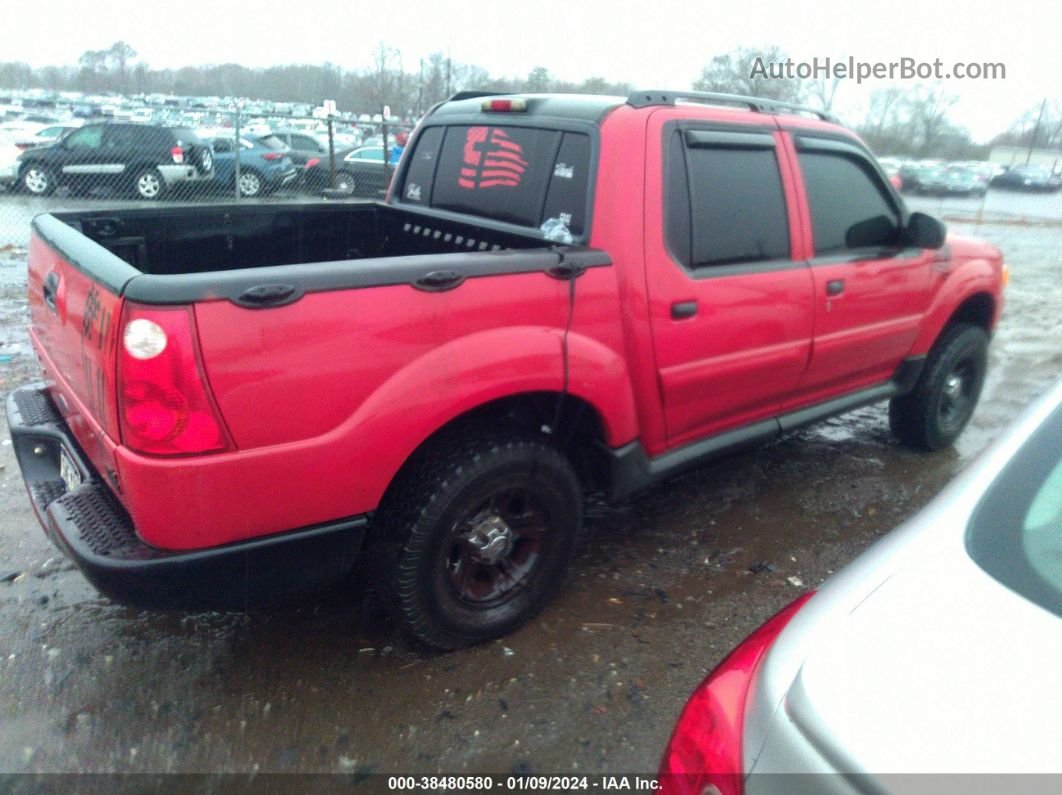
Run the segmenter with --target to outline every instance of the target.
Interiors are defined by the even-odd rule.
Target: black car
[[[984,196],[987,191],[987,184],[972,171],[956,168],[927,170],[920,175],[917,192],[926,195],[951,196]]]
[[[209,145],[200,140],[193,130],[181,127],[165,127],[157,125],[110,122],[84,125],[55,144],[28,150],[19,157],[19,186],[32,194],[44,197],[63,185],[78,193],[101,187],[119,190],[147,200],[158,199],[173,187],[211,180],[213,175],[213,154]]]
[[[1062,179],[1054,176],[1045,168],[1032,165],[1019,165],[1012,167],[992,180],[991,186],[1019,190],[1042,192],[1055,192],[1062,189]]]
[[[384,150],[382,146],[362,146],[336,153],[335,166],[335,175],[331,182],[332,189],[341,194],[366,198],[380,198],[385,196],[394,168],[384,163]],[[307,169],[303,180],[308,190],[323,189],[329,185],[329,164],[326,157],[316,167]]]

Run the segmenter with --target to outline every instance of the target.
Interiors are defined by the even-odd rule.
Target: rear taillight
[[[232,447],[219,414],[210,396],[200,361],[191,308],[161,308],[127,304],[123,316],[119,366],[118,406],[123,444],[137,452],[156,455],[173,455],[221,451]]]
[[[790,604],[746,638],[697,688],[687,703],[677,723],[662,760],[659,779],[661,794],[679,795],[711,793],[715,795],[739,795],[743,792],[744,764],[742,751],[744,718],[747,698],[758,667],[767,651],[794,615],[815,592],[809,592]]]
[[[173,146],[171,149],[171,154],[174,164],[183,164],[185,159],[185,154],[183,148],[180,146]]]
[[[286,154],[279,152],[269,152],[263,154],[262,157],[264,160],[271,161],[282,159]]]
[[[305,168],[308,169],[315,167],[321,162],[320,158],[311,158],[306,162]]]

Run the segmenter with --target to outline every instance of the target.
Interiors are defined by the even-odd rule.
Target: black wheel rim
[[[938,418],[940,427],[949,432],[961,426],[969,417],[976,399],[975,391],[977,380],[976,364],[966,358],[958,363],[946,376],[943,383],[938,409]]]
[[[549,535],[549,515],[543,502],[531,491],[525,488],[511,487],[496,491],[453,525],[444,548],[447,581],[455,597],[464,605],[480,609],[495,608],[513,599],[533,580]]]

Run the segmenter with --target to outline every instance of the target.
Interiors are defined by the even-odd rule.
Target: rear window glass
[[[488,125],[463,125],[429,128],[420,135],[410,159],[404,185],[399,193],[404,201],[536,228],[549,218],[562,221],[575,236],[584,233],[591,153],[590,137],[586,134],[527,127]]]
[[[286,150],[287,146],[282,139],[274,135],[267,135],[256,138],[256,140],[263,146],[272,150],[279,151]]]
[[[181,128],[172,128],[172,132],[176,139],[183,143],[187,143],[191,144],[202,143],[195,131],[189,128]]]
[[[1016,454],[985,494],[972,517],[967,535],[967,548],[972,558],[987,572],[1009,588],[1057,615],[1062,617],[1062,407],[1058,407]]]

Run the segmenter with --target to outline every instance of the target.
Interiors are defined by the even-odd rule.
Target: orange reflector
[[[520,99],[489,99],[483,101],[481,108],[483,112],[526,112],[527,108],[526,100]]]
[[[1005,289],[1009,285],[1010,279],[1010,269],[1008,265],[1004,264],[1002,268],[1002,285]]]

